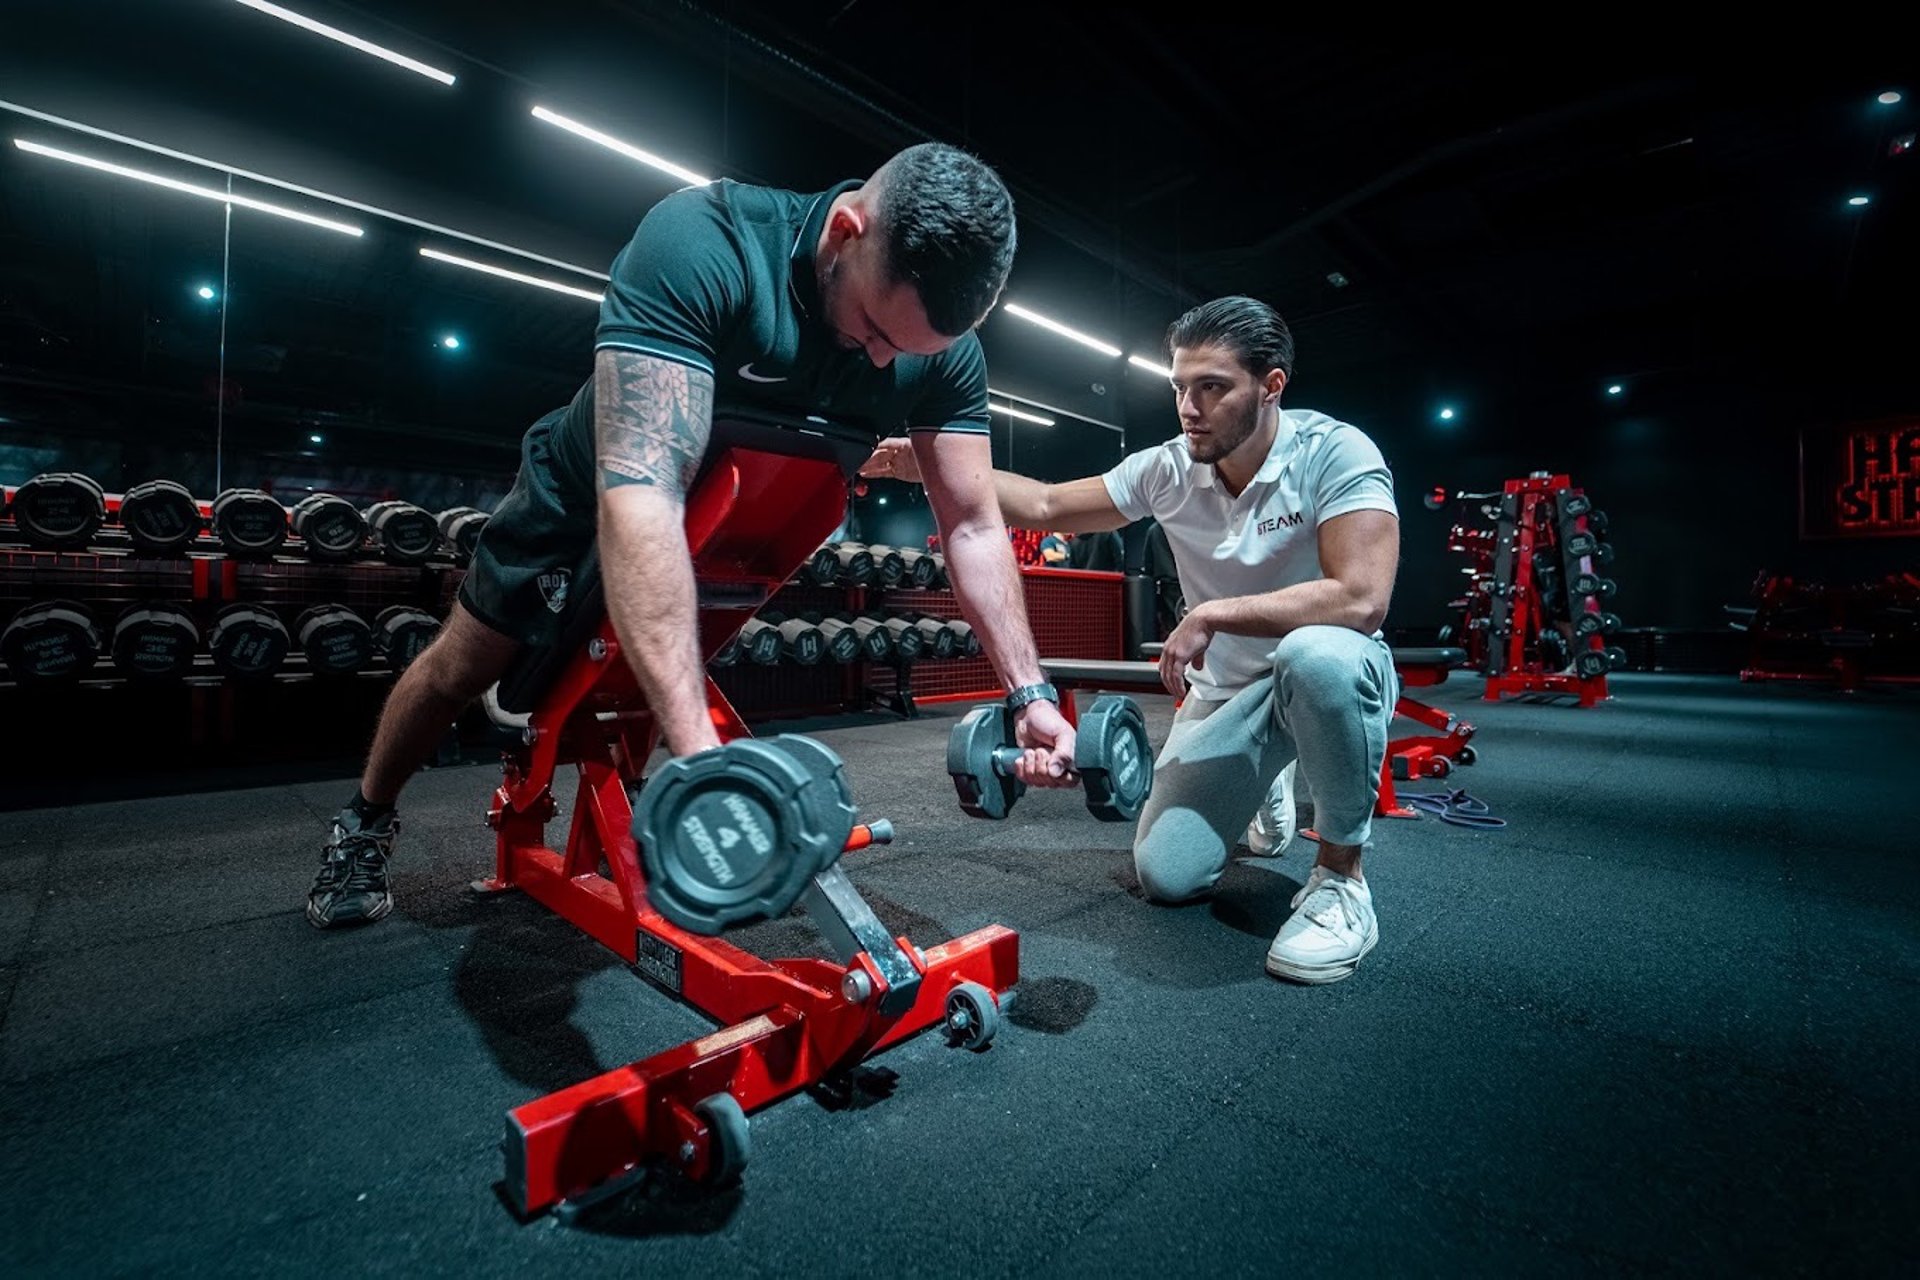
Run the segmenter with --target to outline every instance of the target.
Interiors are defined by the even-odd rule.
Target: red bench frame
[[[487,820],[497,833],[497,872],[481,889],[521,889],[621,957],[640,973],[723,1025],[714,1033],[599,1076],[509,1111],[504,1142],[509,1197],[524,1216],[571,1200],[594,1199],[662,1160],[702,1179],[714,1164],[713,1139],[695,1104],[725,1090],[748,1112],[845,1072],[868,1056],[945,1019],[947,993],[966,980],[1000,994],[1018,981],[1018,935],[994,925],[920,952],[904,938],[896,940],[918,970],[918,988],[908,1009],[882,1012],[887,982],[865,951],[843,966],[820,958],[760,959],[722,939],[681,930],[651,908],[634,839],[629,793],[660,737],[609,619],[605,616],[528,714],[525,745],[509,753]],[[685,525],[700,595],[699,624],[703,659],[710,658],[837,527],[846,508],[847,475],[836,460],[728,446],[718,454],[688,497]],[[564,852],[547,846],[544,828],[555,812],[554,775],[564,763],[579,768],[577,797]],[[713,722],[723,741],[749,735],[741,718],[709,677],[705,688]],[[865,847],[873,834],[866,824],[856,827],[846,849]]]

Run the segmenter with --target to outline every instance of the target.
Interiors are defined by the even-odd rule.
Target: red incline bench
[[[865,1057],[937,1024],[965,1047],[983,1048],[998,1025],[998,996],[1018,982],[1018,935],[995,925],[925,950],[888,933],[838,865],[839,854],[892,838],[888,822],[856,823],[838,758],[810,739],[784,737],[757,743],[710,677],[705,695],[725,749],[663,764],[642,786],[642,770],[660,739],[605,610],[596,567],[575,584],[560,644],[527,652],[488,697],[490,712],[520,732],[487,818],[497,833],[497,873],[480,888],[523,890],[624,959],[637,973],[719,1022],[718,1031],[509,1111],[503,1143],[508,1194],[522,1215],[592,1203],[662,1165],[714,1183],[736,1178],[748,1155],[747,1113],[816,1083],[840,1080]],[[817,419],[717,412],[708,461],[688,497],[685,528],[696,571],[702,658],[711,658],[842,522],[852,475],[871,450],[872,439]],[[714,935],[729,926],[781,915],[802,902],[839,958],[759,959]],[[574,765],[579,783],[564,847],[547,846],[557,769]],[[732,752],[746,762],[721,771],[712,761]]]

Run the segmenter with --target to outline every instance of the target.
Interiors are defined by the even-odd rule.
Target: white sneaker
[[[1244,834],[1243,842],[1251,855],[1259,857],[1276,857],[1283,852],[1293,837],[1295,828],[1295,811],[1293,786],[1296,762],[1290,762],[1279,774],[1274,787],[1262,800]],[[1270,818],[1270,811],[1278,807],[1277,818]],[[1277,793],[1277,805],[1273,802]]]
[[[1322,984],[1337,981],[1352,974],[1360,961],[1378,942],[1378,925],[1368,885],[1362,880],[1346,877],[1316,864],[1303,888],[1294,896],[1295,913],[1282,927],[1267,954],[1266,969],[1272,975],[1303,983]]]

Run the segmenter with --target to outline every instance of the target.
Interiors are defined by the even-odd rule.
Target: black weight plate
[[[439,524],[435,516],[414,504],[401,501],[389,501],[369,509],[364,518],[381,555],[391,563],[406,565],[418,565],[428,560],[438,548],[440,540]]]
[[[1143,716],[1131,698],[1108,696],[1097,699],[1091,708],[1081,716],[1076,735],[1076,770],[1080,773],[1089,811],[1100,821],[1116,822],[1136,820],[1151,792],[1153,759]]]
[[[403,671],[419,656],[438,634],[441,624],[432,614],[411,606],[399,605],[389,607],[376,616],[373,631],[375,644],[394,670]]]
[[[10,509],[19,531],[32,546],[49,549],[71,549],[85,546],[106,518],[104,494],[99,484],[81,473],[53,472],[34,476],[16,490]]]
[[[216,666],[229,677],[244,679],[264,678],[273,674],[283,663],[291,643],[288,631],[277,615],[258,605],[240,602],[220,610],[208,638],[208,647]]]
[[[132,487],[122,497],[119,520],[138,550],[160,554],[181,550],[191,544],[199,533],[203,523],[198,507],[189,491],[184,486],[170,480],[154,480]]]
[[[213,532],[230,556],[270,556],[283,545],[289,533],[289,520],[287,510],[270,495],[258,489],[233,488],[222,491],[211,507]]]
[[[30,605],[15,616],[0,634],[0,656],[16,680],[23,684],[47,684],[76,679],[90,673],[101,650],[101,636],[89,610],[77,601],[56,600]]]
[[[947,769],[954,782],[962,809],[971,816],[989,819],[1004,819],[1026,788],[1018,778],[997,772],[992,764],[994,751],[1015,745],[1012,713],[1002,703],[976,707],[965,715],[950,732],[947,753]]]
[[[815,874],[836,859],[852,829],[854,812],[838,757],[817,743],[785,735],[769,741],[746,739],[664,764],[647,782],[636,802],[633,831],[645,867],[649,900],[668,920],[695,933],[716,934],[729,927],[786,913]]]
[[[361,513],[345,500],[330,494],[313,494],[293,507],[292,522],[294,532],[304,540],[309,557],[326,560],[342,560],[351,558],[359,552],[366,535],[366,525]]]
[[[123,672],[140,679],[163,680],[179,678],[191,670],[200,639],[199,629],[188,610],[179,606],[162,603],[136,606],[124,612],[116,622],[111,649],[114,665]]]
[[[336,604],[326,604],[307,609],[296,621],[294,633],[314,673],[329,675],[352,675],[367,666],[373,655],[372,628],[353,611]]]

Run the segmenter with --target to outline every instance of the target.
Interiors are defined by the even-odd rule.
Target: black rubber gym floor
[[[492,861],[482,810],[498,770],[482,764],[429,771],[406,794],[393,917],[371,929],[320,935],[300,914],[326,818],[353,789],[350,774],[0,814],[0,1196],[0,1270],[16,1275],[339,1273],[853,1275],[1732,1272],[1895,1273],[1915,1259],[1920,887],[1912,811],[1920,698],[1742,686],[1725,678],[1624,676],[1611,705],[1481,704],[1475,679],[1426,692],[1478,724],[1480,764],[1449,779],[1510,824],[1478,831],[1425,820],[1381,823],[1368,862],[1384,936],[1352,980],[1312,990],[1268,979],[1261,959],[1313,857],[1298,840],[1281,860],[1236,863],[1213,904],[1167,910],[1134,895],[1125,827],[1094,824],[1073,794],[1030,793],[1004,825],[963,817],[942,768],[954,708],[911,722],[874,718],[804,725],[843,755],[865,813],[894,819],[900,842],[845,860],[884,920],[924,945],[996,921],[1020,931],[1024,980],[997,1043],[976,1056],[924,1035],[873,1060],[896,1075],[889,1092],[837,1110],[800,1095],[754,1116],[752,1161],[739,1190],[703,1197],[662,1181],[564,1224],[516,1221],[496,1194],[505,1110],[711,1028],[523,896],[476,899],[465,886]],[[753,930],[750,945],[772,954],[816,949],[804,916]],[[1144,699],[1158,741],[1170,706]]]

